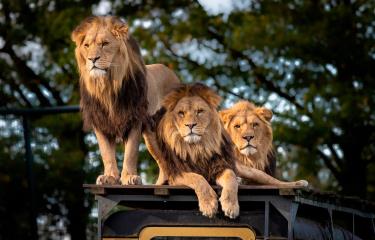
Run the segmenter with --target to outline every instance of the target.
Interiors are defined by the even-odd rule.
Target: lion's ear
[[[115,37],[119,39],[120,38],[127,38],[128,34],[128,25],[124,22],[119,19],[113,24],[113,26],[111,32]]]
[[[168,94],[164,97],[163,104],[162,104],[168,111],[172,111],[181,97],[179,93],[180,92],[175,91]]]
[[[74,29],[71,35],[71,38],[74,43],[78,46],[81,44],[86,34],[86,30],[82,24],[81,25]]]
[[[264,107],[258,107],[260,108],[256,108],[255,111],[258,114],[265,118],[266,121],[270,122],[273,116],[273,115],[272,111]]]
[[[227,128],[229,123],[234,116],[233,111],[232,113],[231,109],[225,109],[227,110],[223,110],[219,111],[219,116],[225,127],[226,128]]]
[[[98,21],[98,17],[94,16],[90,16],[92,17],[88,17],[81,22],[73,31],[71,35],[71,38],[72,40],[77,46],[81,44],[85,36],[88,29],[93,23]]]

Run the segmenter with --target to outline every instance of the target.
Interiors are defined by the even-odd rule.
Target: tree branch
[[[343,165],[342,159],[338,156],[337,152],[333,147],[332,143],[327,143],[327,145],[333,156],[335,160],[335,161],[340,168],[342,169]]]
[[[241,99],[245,99],[244,95],[238,94],[230,90],[226,87],[220,84],[215,75],[211,74],[210,71],[205,68],[205,74],[213,79],[214,83],[215,86],[222,91]],[[200,64],[186,56],[183,56],[178,54],[174,52],[167,41],[163,40],[161,40],[166,48],[173,56],[177,58],[182,59],[189,63],[195,67],[197,67],[202,68],[202,66]]]
[[[342,178],[341,179],[341,175],[340,173],[336,168],[331,162],[331,158],[330,160],[321,150],[317,149],[317,152],[319,156],[320,156],[324,163],[333,174],[338,181],[341,182]]]
[[[24,94],[20,88],[18,84],[17,84],[13,81],[8,81],[10,80],[4,82],[9,85],[13,91],[17,92],[20,96],[22,100],[26,105],[27,107],[31,108],[33,107],[31,103]],[[5,80],[5,79],[1,72],[0,73],[0,77]]]
[[[10,44],[13,40],[9,38],[9,33],[4,29],[11,28],[10,10],[9,3],[5,2],[3,8],[5,19],[4,23],[4,27],[0,31],[5,41],[4,47],[0,49],[0,51],[8,54],[11,59],[12,59],[23,84],[31,91],[36,95],[38,99],[42,106],[50,106],[52,105],[47,97],[43,95],[38,85],[38,83],[44,87],[51,93],[55,100],[58,105],[65,105],[58,91],[54,89],[49,85],[48,81],[39,76],[31,69],[27,65],[22,59],[17,56]],[[28,8],[28,4],[24,4],[21,11],[30,13],[30,9]]]
[[[49,99],[45,96],[43,94],[38,86],[39,80],[34,72],[28,67],[26,65],[15,53],[11,46],[9,46],[8,41],[2,49],[2,51],[8,54],[9,56],[13,61],[18,74],[19,74],[20,78],[20,79],[25,86],[36,95],[42,106],[51,106]]]
[[[304,106],[297,102],[296,98],[284,92],[271,81],[267,79],[264,75],[260,73],[259,68],[251,58],[242,52],[228,46],[225,41],[224,37],[219,34],[212,29],[213,28],[208,28],[208,33],[228,50],[231,55],[232,56],[236,59],[245,59],[251,67],[253,70],[253,72],[258,81],[262,83],[269,90],[276,93],[281,97],[287,100],[294,105],[300,110],[305,110]]]

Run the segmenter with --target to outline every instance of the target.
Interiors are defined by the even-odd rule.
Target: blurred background
[[[91,133],[84,133],[80,116],[78,112],[49,115],[39,114],[27,115],[27,121],[22,115],[5,114],[9,109],[66,106],[78,105],[79,100],[78,77],[70,33],[79,22],[88,16],[110,14],[120,16],[129,23],[131,33],[139,42],[146,63],[163,63],[175,71],[184,82],[201,81],[216,89],[225,100],[221,107],[229,107],[237,99],[247,99],[272,109],[275,115],[273,120],[274,142],[277,158],[278,177],[287,180],[302,178],[309,180],[314,188],[374,200],[375,194],[375,1],[330,0],[318,1],[282,0],[278,1],[237,0],[161,1],[153,0],[115,1],[0,0],[0,107],[3,111],[0,115],[0,239],[33,239],[37,230],[39,239],[95,239],[97,210],[92,197],[82,189],[82,183],[93,183],[103,168],[95,136]],[[145,183],[153,183],[157,173],[156,166],[142,144],[139,167]],[[30,144],[34,162],[30,167],[25,159],[24,127],[26,122],[30,129]],[[28,177],[34,182],[35,194],[30,193]],[[118,148],[118,160],[122,159],[122,149]]]

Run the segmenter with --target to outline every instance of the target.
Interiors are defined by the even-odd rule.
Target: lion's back
[[[176,74],[170,69],[166,66],[162,64],[149,64],[151,65],[146,65],[148,90],[149,108],[149,113],[151,114],[155,113],[157,109],[161,107],[162,100],[164,97],[166,95],[180,83],[180,81]]]

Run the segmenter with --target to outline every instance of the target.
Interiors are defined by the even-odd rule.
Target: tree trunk
[[[366,161],[363,157],[363,151],[370,142],[371,131],[366,127],[361,126],[355,127],[352,126],[352,122],[359,122],[359,120],[353,119],[349,123],[348,121],[345,128],[349,130],[341,137],[341,141],[340,145],[344,155],[344,164],[342,170],[342,175],[340,183],[342,187],[342,192],[347,195],[355,195],[361,197],[366,197],[368,184],[367,179],[367,166]]]
[[[350,148],[345,148],[344,150],[345,162],[344,167],[341,173],[340,181],[339,182],[342,187],[342,193],[346,195],[353,195],[361,197],[366,197],[367,189],[367,169],[363,159],[361,157],[361,152],[357,149],[353,148],[353,144]]]

